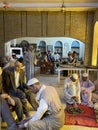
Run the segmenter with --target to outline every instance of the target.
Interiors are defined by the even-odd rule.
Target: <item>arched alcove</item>
[[[71,45],[71,51],[74,52],[74,50],[77,54],[78,59],[79,57],[80,44],[78,41],[74,40]]]
[[[63,50],[63,45],[61,41],[56,41],[54,44],[54,53],[57,52],[62,58]]]
[[[46,53],[46,42],[44,41],[40,41],[38,44],[38,49],[40,50],[41,54],[42,57],[45,51]]]

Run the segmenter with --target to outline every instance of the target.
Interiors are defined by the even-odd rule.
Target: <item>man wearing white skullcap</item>
[[[75,102],[80,103],[81,103],[80,96],[80,83],[78,79],[78,75],[75,73],[71,75],[71,77],[66,78],[64,82],[64,98],[66,102],[66,103],[70,104],[74,104]]]
[[[36,112],[33,116],[31,116],[30,120],[24,124],[23,123],[23,127],[22,126],[21,124],[19,128],[27,127],[28,130],[54,130],[52,129],[57,130],[59,130],[64,124],[65,117],[64,116],[64,111],[62,107],[61,102],[57,93],[54,87],[50,86],[46,86],[46,85],[40,83],[38,79],[34,78],[30,79],[27,83],[29,89],[35,94],[37,94],[36,98],[39,102],[39,106]]]
[[[98,103],[98,79],[94,81],[95,89],[93,93],[92,94],[92,98],[94,103]]]
[[[77,80],[78,79],[78,75],[74,73],[75,74],[72,74],[73,79]]]
[[[88,74],[87,73],[83,73],[82,78],[80,81],[81,89],[81,101],[83,105],[86,105],[90,107],[93,107],[92,98],[92,92],[95,88],[94,84],[90,79],[89,81]]]
[[[83,73],[82,77],[88,77],[88,73]]]

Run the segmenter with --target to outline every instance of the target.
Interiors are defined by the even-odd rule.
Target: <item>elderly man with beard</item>
[[[98,79],[94,81],[95,89],[92,94],[92,99],[94,103],[98,103]]]
[[[81,100],[83,105],[86,105],[90,107],[93,107],[92,97],[92,93],[94,89],[95,91],[95,86],[93,82],[90,80],[89,81],[88,74],[87,73],[83,73],[82,78],[80,81],[81,87]]]
[[[40,83],[38,79],[34,78],[33,78],[29,80],[27,84],[29,89],[34,93],[38,95],[37,96],[36,98],[39,102],[39,106],[36,112],[33,116],[31,116],[30,120],[22,125],[19,126],[22,127],[27,127],[28,130],[59,130],[64,124],[64,119],[65,121],[64,114],[65,116],[64,111],[62,107],[61,102],[57,93],[54,87],[50,86],[46,86],[46,85]]]

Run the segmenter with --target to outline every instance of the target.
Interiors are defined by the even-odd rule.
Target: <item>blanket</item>
[[[81,105],[79,105],[79,107],[84,109],[84,112],[81,114],[69,114],[65,108],[65,125],[78,125],[85,126],[94,127],[98,127],[98,121],[97,123],[95,114],[94,109],[87,106]]]

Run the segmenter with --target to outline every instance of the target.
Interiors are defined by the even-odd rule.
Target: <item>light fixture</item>
[[[61,12],[65,12],[65,7],[64,0],[62,0]]]
[[[5,1],[4,1],[2,6],[3,6],[4,9],[8,8],[9,4]]]

